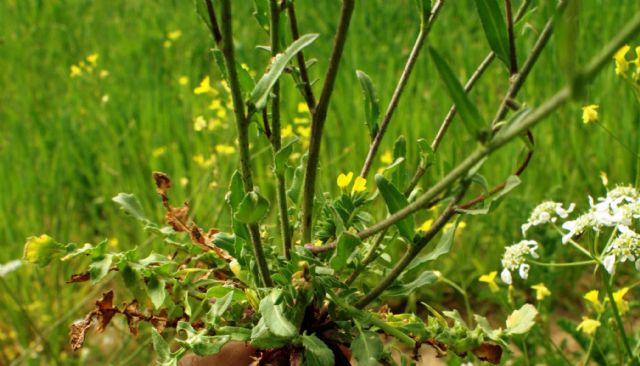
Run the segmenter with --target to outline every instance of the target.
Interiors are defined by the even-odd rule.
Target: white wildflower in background
[[[530,227],[556,222],[558,217],[564,219],[568,217],[568,214],[574,210],[576,204],[571,203],[568,208],[564,209],[562,203],[551,201],[545,201],[538,205],[532,212],[527,222],[521,226],[523,235],[526,235],[526,233]]]
[[[506,248],[502,261],[503,270],[501,273],[501,280],[507,284],[512,284],[512,277],[511,272],[517,270],[519,275],[523,279],[527,279],[530,266],[526,262],[525,256],[529,255],[534,258],[538,258],[536,251],[538,247],[538,242],[531,240],[523,240]]]
[[[562,237],[562,243],[565,244],[571,240],[574,236],[582,234],[586,229],[591,228],[597,231],[599,226],[595,213],[592,210],[576,218],[575,220],[567,221],[562,224],[562,228],[569,231]]]
[[[12,272],[18,269],[22,264],[22,260],[17,259],[4,263],[5,264],[0,264],[0,277],[5,277],[7,274]]]
[[[604,268],[610,273],[613,273],[614,267],[616,262],[623,263],[627,261],[635,262],[636,269],[640,270],[640,235],[626,226],[621,225],[617,227],[620,232],[620,235],[614,239],[605,251],[606,255],[603,261]]]

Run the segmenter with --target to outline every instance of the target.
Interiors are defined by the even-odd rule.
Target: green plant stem
[[[463,189],[454,200],[453,199],[420,240],[413,244],[401,259],[381,281],[363,297],[356,302],[355,308],[363,308],[381,295],[385,289],[389,287],[418,255],[422,250],[437,234],[455,214],[455,206],[457,202],[462,196],[466,189]]]
[[[466,83],[463,90],[468,94],[469,92],[495,59],[495,52],[490,52],[478,66]],[[441,124],[439,129],[431,144],[432,150],[436,151],[438,148],[452,121],[456,114],[457,110],[456,106],[452,105],[442,123]],[[524,0],[516,14],[515,19],[516,22],[522,18],[530,4],[530,0]]]
[[[403,92],[426,39],[429,34],[433,24],[437,18],[443,5],[444,1],[439,1],[433,6],[428,20],[423,23],[410,54],[405,65],[386,110],[377,132],[371,144],[363,166],[359,175],[364,178],[366,178],[370,170],[380,145],[390,123],[392,117],[397,107]]]
[[[312,115],[316,107],[316,103],[307,69],[303,51],[300,51],[296,56],[302,82],[302,93]],[[295,42],[300,36],[295,9],[295,2],[292,1],[287,7],[287,11],[292,37]]]
[[[509,101],[515,98],[523,85],[534,66],[537,62],[542,52],[546,46],[553,32],[555,18],[553,16],[546,24],[531,51],[530,55],[526,60],[517,75],[513,80],[505,96],[504,97],[494,118],[491,125],[494,126],[506,116],[509,106]],[[558,15],[562,13],[566,7],[567,1],[563,0],[558,1],[557,9]]]
[[[346,286],[350,286],[366,267],[377,258],[377,250],[382,243],[386,234],[387,230],[383,230],[379,235],[365,257],[360,265],[356,267],[356,268],[350,275],[345,282]]]
[[[248,133],[249,121],[245,113],[245,108],[237,72],[233,46],[232,17],[231,0],[221,0],[221,31],[222,35],[221,50],[223,54],[228,75],[238,135],[240,158],[240,171],[242,178],[244,189],[246,193],[253,191],[253,184],[250,161],[249,140]],[[258,223],[248,225],[254,253],[259,273],[265,286],[271,287],[273,284],[262,246]]]
[[[514,20],[512,15],[512,11],[511,0],[505,0],[506,18],[506,22],[509,41],[510,70],[510,75],[514,75],[518,73],[517,55],[516,50],[514,30]]]
[[[454,282],[442,276],[439,280],[453,288],[462,295],[466,313],[467,317],[467,323],[471,328],[473,325],[473,313],[466,290],[464,289]]]
[[[583,266],[587,265],[598,264],[598,262],[594,260],[582,261],[575,262],[557,263],[546,263],[528,259],[527,262],[540,266],[549,267],[564,267]]]
[[[323,130],[327,115],[328,105],[330,101],[338,71],[355,3],[355,0],[343,0],[340,18],[324,83],[318,103],[313,113],[310,139],[307,163],[303,185],[302,214],[301,231],[302,241],[310,244],[312,235],[312,224],[313,208],[321,142]]]
[[[290,252],[292,244],[291,229],[288,218],[288,214],[286,190],[286,183],[284,175],[280,173],[276,173],[276,182],[277,200],[279,211],[280,228],[284,254],[287,260],[291,258]],[[271,126],[272,128],[271,141],[273,153],[273,163],[275,168],[275,161],[276,153],[281,149],[281,130],[280,107],[280,84],[277,80],[272,89],[271,112]],[[280,8],[277,0],[270,0],[270,29],[271,51],[273,58],[277,55],[280,50],[279,38],[280,18]]]
[[[616,303],[611,286],[610,279],[611,278],[606,270],[602,266],[602,270],[603,275],[602,277],[603,283],[606,289],[607,295],[611,305],[612,311],[618,327],[618,329],[622,338],[624,346],[627,352],[629,358],[632,363],[629,364],[638,365],[638,359],[633,355],[625,329]]]
[[[563,87],[539,107],[533,110],[524,118],[516,124],[509,125],[502,129],[485,145],[479,146],[464,160],[454,168],[443,178],[415,200],[404,208],[389,216],[383,220],[361,231],[357,235],[362,239],[369,237],[385,229],[426,206],[437,196],[448,188],[458,179],[463,176],[475,165],[498,149],[529,130],[572,98],[572,83]],[[640,12],[626,23],[620,32],[595,56],[591,60],[585,68],[576,74],[583,83],[591,81],[603,67],[607,64],[614,53],[626,42],[640,30]],[[307,249],[313,252],[321,252],[326,251],[326,246],[332,248],[336,243],[330,243],[322,246],[306,246]]]
[[[390,326],[384,321],[380,319],[374,314],[370,313],[365,313],[369,316],[366,319],[370,324],[379,328],[387,334],[396,338],[413,349],[416,345],[415,340],[403,332],[396,328]],[[340,300],[338,296],[328,291],[330,297],[335,304],[346,311],[354,318],[361,318],[363,311]]]

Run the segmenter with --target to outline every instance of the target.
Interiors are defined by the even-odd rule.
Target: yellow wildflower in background
[[[172,31],[167,34],[167,38],[170,40],[174,41],[180,38],[182,34],[183,33],[179,30],[174,30],[176,31]]]
[[[309,119],[308,118],[294,117],[293,122],[294,120],[294,124],[305,124],[309,123]]]
[[[419,232],[425,232],[429,230],[432,225],[434,221],[433,219],[429,219],[425,221],[417,228],[418,233]]]
[[[537,284],[530,287],[536,291],[536,300],[541,301],[546,297],[551,295],[551,294],[550,290],[542,283]]]
[[[119,245],[119,241],[116,237],[109,239],[107,243],[109,247],[115,250],[117,250]]]
[[[600,321],[583,316],[582,318],[582,322],[577,326],[576,330],[581,331],[588,335],[592,335],[597,329],[601,324]]]
[[[96,53],[94,53],[87,56],[86,59],[89,63],[95,66],[99,57],[100,56]]]
[[[227,114],[227,113],[226,109],[219,109],[216,113],[216,115],[217,117],[222,119],[226,118]]]
[[[100,69],[99,76],[102,80],[103,79],[109,76],[109,71],[105,69],[102,69],[101,71]]]
[[[189,79],[188,77],[183,75],[184,76],[180,76],[178,80],[179,85],[183,85],[183,86],[188,84],[189,83]]]
[[[628,292],[629,288],[625,287],[613,293],[614,300],[618,308],[620,315],[624,315],[629,309],[629,302],[623,299],[623,298],[626,294]]]
[[[310,112],[307,104],[303,102],[299,102],[297,106],[297,112],[302,114],[303,113],[308,113]]]
[[[195,131],[202,131],[207,125],[207,123],[204,117],[202,116],[197,116],[194,121],[193,123],[193,127]]]
[[[487,274],[479,276],[479,282],[487,283],[492,293],[498,292],[499,291],[499,287],[496,281],[497,273],[497,271],[493,271]]]
[[[297,130],[298,134],[303,138],[307,139],[310,137],[311,133],[311,127],[298,127]]]
[[[195,94],[200,94],[211,93],[213,89],[211,86],[209,76],[206,76],[201,82],[198,87],[195,88],[194,91]]]
[[[391,164],[393,161],[393,156],[391,152],[392,151],[386,150],[383,154],[380,159],[383,164]]]
[[[608,178],[607,174],[603,171],[600,172],[600,177],[603,185],[606,187],[608,184]]]
[[[340,189],[344,190],[350,183],[353,177],[353,172],[350,172],[346,175],[342,173],[338,175],[337,180],[337,184]]]
[[[626,55],[630,48],[630,45],[624,45],[615,53],[613,57],[615,61],[616,66],[615,71],[616,75],[620,76],[625,77],[628,70],[629,64],[626,59]]]
[[[596,312],[600,313],[604,311],[604,307],[602,303],[600,302],[599,297],[599,291],[597,290],[592,290],[590,291],[584,295],[584,299],[591,303],[594,308]]]
[[[216,110],[221,108],[221,103],[219,99],[213,99],[211,103],[208,108],[212,110]]]
[[[166,146],[161,146],[152,150],[152,155],[153,157],[157,157],[161,156],[165,154],[167,150]]]
[[[198,154],[193,157],[194,162],[202,168],[206,168],[210,167],[214,164],[215,160],[215,156],[213,155],[210,156],[209,159],[205,159],[203,155],[202,154]]]
[[[582,117],[583,123],[587,124],[589,123],[596,122],[598,119],[598,114],[597,110],[600,106],[593,104],[582,107]]]
[[[291,137],[293,134],[293,129],[291,125],[288,125],[281,129],[281,137],[284,139]]]
[[[223,155],[231,155],[235,153],[235,147],[230,145],[223,144],[219,144],[215,146],[215,148],[216,152]]]
[[[230,269],[232,273],[236,276],[239,276],[241,271],[241,266],[237,260],[235,259],[233,259],[229,264]]]
[[[74,78],[82,75],[82,70],[79,66],[75,65],[71,65],[70,68],[70,77]]]
[[[356,178],[354,184],[352,188],[352,192],[356,192],[356,193],[365,191],[366,190],[366,186],[367,180],[364,178],[360,176],[359,176],[357,177]]]
[[[179,183],[181,187],[186,187],[188,185],[189,181],[189,179],[185,177],[181,177],[179,180]]]

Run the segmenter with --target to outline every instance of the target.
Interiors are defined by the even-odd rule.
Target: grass
[[[151,182],[151,172],[159,169],[188,184],[177,184],[173,196],[176,201],[189,200],[198,221],[227,229],[224,200],[228,178],[237,165],[235,154],[227,156],[215,152],[214,145],[234,143],[231,112],[216,131],[195,131],[192,124],[197,115],[214,116],[207,108],[212,99],[192,92],[205,75],[220,80],[209,50],[213,43],[189,1],[64,1],[6,0],[0,3],[0,71],[0,170],[3,184],[0,196],[0,264],[20,257],[25,237],[45,233],[69,243],[115,238],[120,248],[160,249],[159,243],[150,242],[140,228],[119,212],[109,198],[122,191],[136,193],[148,214],[160,222],[163,214]],[[639,110],[630,91],[614,76],[613,65],[589,87],[586,99],[561,110],[535,130],[536,146],[533,161],[523,176],[523,184],[490,216],[464,218],[468,224],[452,255],[438,263],[439,270],[465,286],[475,287],[477,276],[497,267],[504,245],[519,239],[519,226],[537,202],[549,198],[568,202],[605,191],[598,174],[606,171],[612,184],[633,182],[640,139],[637,133],[640,123]],[[327,123],[318,191],[336,191],[335,177],[339,171],[359,171],[369,145],[355,69],[361,69],[370,75],[385,106],[419,28],[411,0],[358,2]],[[20,353],[33,363],[71,360],[67,344],[68,324],[84,314],[99,292],[83,285],[63,285],[70,274],[81,269],[54,265],[44,271],[25,267],[0,279],[0,334],[0,364],[6,364]],[[579,66],[617,31],[629,14],[640,10],[636,2],[581,1],[575,53],[568,54],[567,46],[555,36],[517,100],[533,106],[552,94],[566,80],[560,61],[565,57]],[[411,146],[419,137],[431,140],[451,103],[425,51],[420,58],[381,150],[390,149],[396,137],[403,134]],[[461,80],[467,78],[488,51],[472,1],[461,0],[447,4],[428,41],[444,53]],[[302,33],[317,32],[322,35],[305,53],[319,60],[310,73],[321,81],[336,24],[339,1],[297,1]],[[76,364],[99,360],[122,365],[146,338],[128,340],[123,326],[108,337],[92,337],[90,351],[73,357]],[[236,25],[238,58],[253,70],[264,70],[269,54],[251,47],[254,41],[269,42],[252,17],[250,2],[238,2],[237,10],[245,13],[247,21]],[[456,122],[441,146],[435,165],[420,184],[425,188],[446,171],[476,144]],[[495,62],[479,88],[483,93],[472,93],[484,115],[492,116],[507,86],[506,70]],[[522,148],[516,143],[492,158],[482,171],[492,185],[501,182],[517,164]],[[523,60],[551,10],[551,2],[539,1],[517,46]],[[252,134],[253,151],[266,151],[253,161],[257,184],[271,197],[275,197],[265,178],[271,173],[266,141]],[[296,117],[305,117],[295,110],[302,98],[293,92],[292,80],[285,78],[283,119],[289,123]],[[71,79],[70,67],[94,52],[99,55],[94,71]],[[599,103],[602,126],[581,124],[581,105]],[[213,154],[217,160],[205,169],[193,159],[200,154],[207,160]],[[181,30],[182,36],[164,47],[168,32]],[[147,349],[136,357],[136,364],[149,364]],[[428,296],[442,299],[449,295],[429,290]],[[44,347],[36,345],[39,333],[46,342]],[[179,85],[181,75],[189,78],[188,85]],[[109,76],[100,79],[100,70],[108,70]]]

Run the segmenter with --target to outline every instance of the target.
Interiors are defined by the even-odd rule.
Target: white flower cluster
[[[620,186],[608,192],[607,196],[598,198],[596,203],[590,196],[589,198],[591,209],[587,212],[574,220],[565,222],[561,227],[568,231],[563,237],[561,242],[566,243],[574,237],[583,233],[586,229],[590,228],[595,231],[599,231],[603,227],[608,227],[631,226],[634,218],[640,218],[640,196],[635,188],[628,186]]]
[[[561,203],[550,201],[545,201],[538,205],[532,212],[527,222],[520,227],[524,236],[530,227],[556,222],[558,217],[564,219],[568,217],[568,214],[572,212],[575,207],[575,204],[571,203],[569,207],[565,209]]]
[[[610,273],[613,273],[616,260],[621,263],[628,261],[635,262],[635,266],[637,270],[640,270],[640,235],[624,225],[617,226],[617,228],[620,233],[605,250],[606,255],[603,261],[604,268]]]
[[[502,259],[502,265],[504,269],[501,273],[501,277],[502,281],[508,284],[512,284],[512,277],[511,272],[517,270],[520,277],[523,279],[527,279],[530,266],[526,262],[525,256],[529,255],[534,258],[538,258],[536,251],[538,247],[538,242],[531,240],[523,240],[506,248],[505,253]]]

